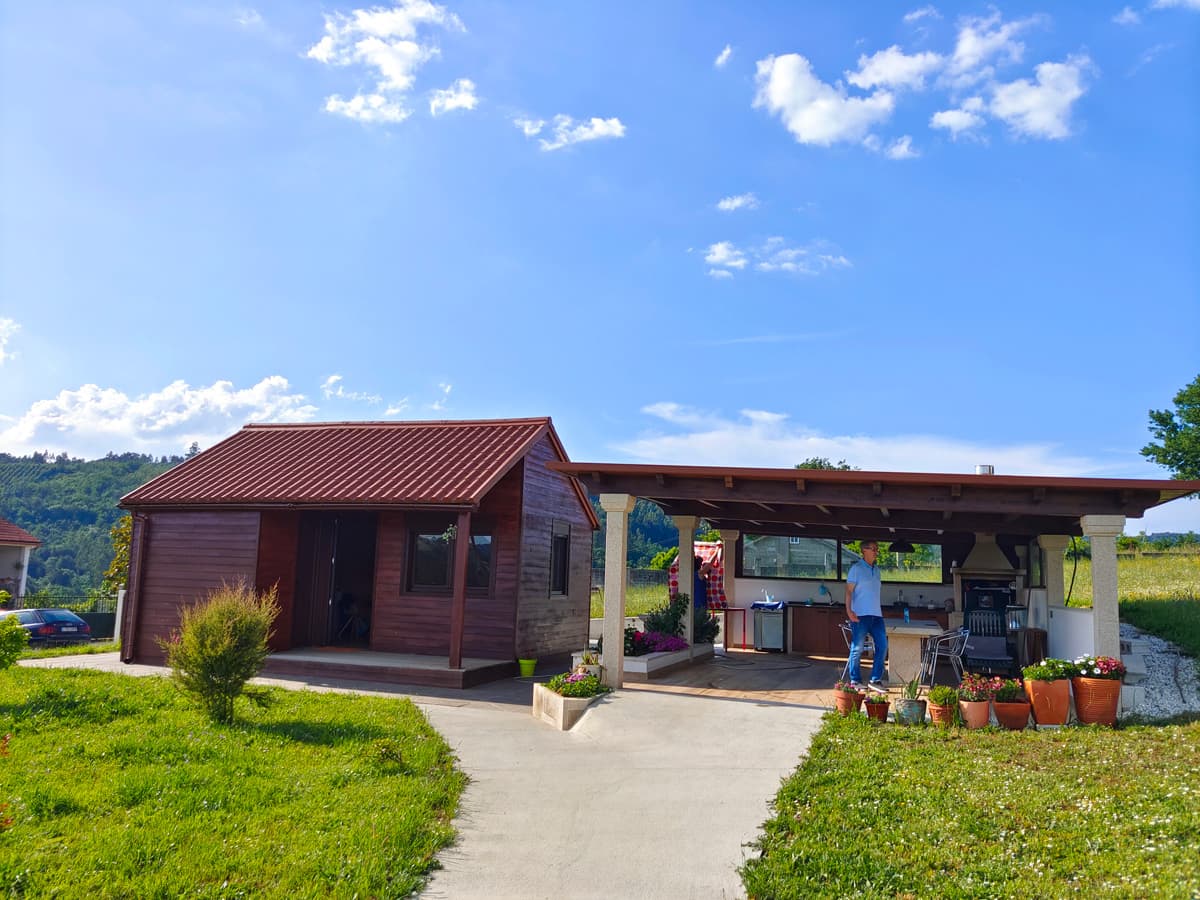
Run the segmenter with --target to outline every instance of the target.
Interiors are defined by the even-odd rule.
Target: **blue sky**
[[[844,460],[865,469],[968,472],[988,462],[1000,473],[1167,478],[1141,456],[1149,416],[1200,372],[1200,118],[1200,0],[1101,4],[498,3],[93,3],[5,4],[0,35],[0,451],[177,452],[195,440],[205,447],[247,421],[552,416],[571,456],[580,460],[786,466],[812,455]],[[1128,529],[1200,528],[1200,501],[1176,501]]]

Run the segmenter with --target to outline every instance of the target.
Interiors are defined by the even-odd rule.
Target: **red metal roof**
[[[37,546],[41,544],[40,540],[18,526],[0,517],[0,545],[8,545]]]
[[[406,422],[359,422],[251,425],[129,493],[121,501],[121,506],[238,505],[296,504],[309,505],[400,505],[475,506],[543,434],[548,434],[561,460],[568,460],[548,417],[524,419]],[[591,510],[581,489],[575,484],[582,503]]]

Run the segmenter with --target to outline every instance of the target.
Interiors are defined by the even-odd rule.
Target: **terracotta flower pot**
[[[1026,701],[1005,702],[993,701],[993,706],[997,720],[1002,727],[1011,730],[1022,730],[1027,727],[1030,714],[1030,704]]]
[[[889,708],[889,703],[865,703],[864,707],[868,717],[881,722],[886,722]]]
[[[835,690],[834,695],[836,708],[840,715],[847,716],[858,711],[863,701],[864,695],[860,693],[851,693],[839,690]]]
[[[1122,680],[1116,679],[1107,679],[1077,676],[1072,679],[1076,712],[1079,721],[1084,724],[1101,724],[1111,726],[1115,725],[1120,698]]]
[[[894,701],[895,707],[895,721],[900,724],[909,725],[924,724],[926,713],[926,701],[922,699],[913,699],[899,698]]]
[[[929,703],[928,707],[930,718],[932,723],[941,727],[949,727],[954,724],[955,718],[956,705],[945,705],[945,706]]]
[[[989,719],[989,701],[975,701],[959,700],[959,707],[964,723],[968,729],[977,729],[987,726]]]
[[[1031,704],[1035,721],[1040,725],[1064,725],[1067,721],[1070,710],[1070,683],[1066,678],[1049,681],[1025,681],[1025,688]]]

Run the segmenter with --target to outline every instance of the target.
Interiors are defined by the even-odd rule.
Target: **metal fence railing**
[[[97,593],[85,595],[58,594],[47,592],[36,592],[12,599],[6,608],[17,609],[50,608],[65,609],[78,613],[115,613],[117,601],[116,595]]]

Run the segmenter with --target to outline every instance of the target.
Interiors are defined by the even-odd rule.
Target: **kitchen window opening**
[[[752,578],[843,580],[851,565],[860,558],[860,541],[758,534],[747,534],[742,537],[741,577]],[[884,582],[907,584],[943,584],[943,575],[941,546],[937,544],[914,544],[912,553],[893,553],[888,542],[878,541],[880,552],[877,562]]]

